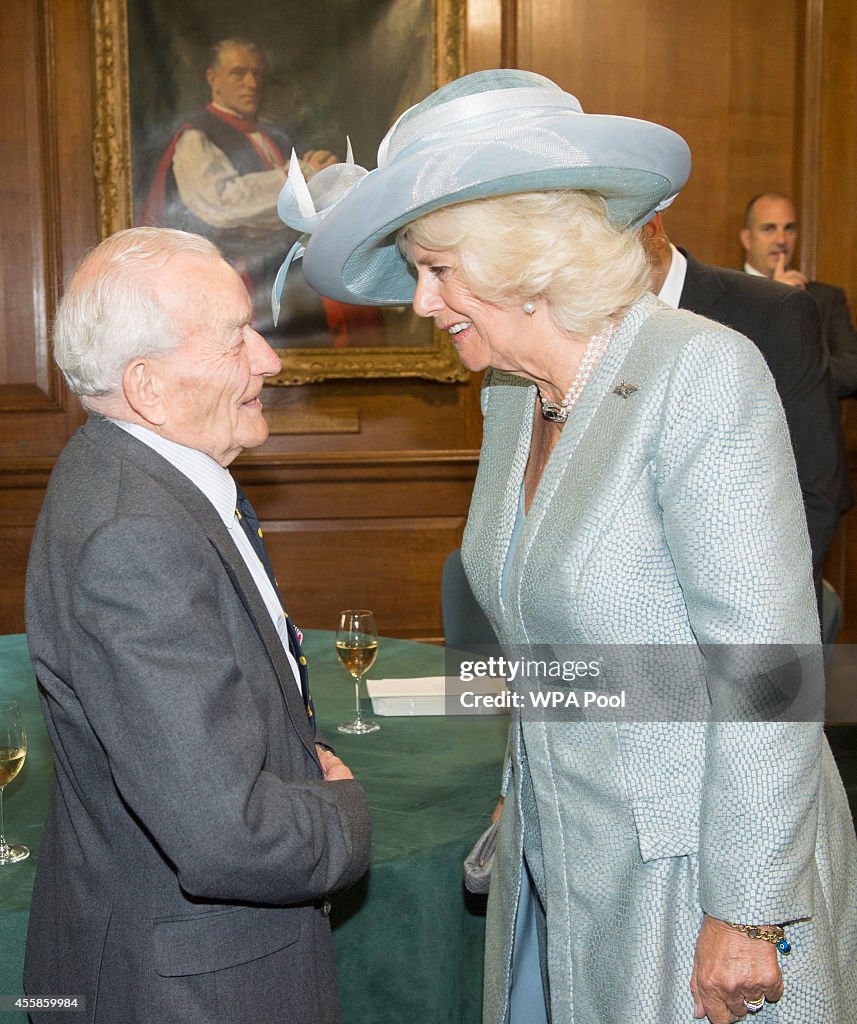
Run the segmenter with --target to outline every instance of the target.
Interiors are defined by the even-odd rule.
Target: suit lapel
[[[173,497],[193,519],[215,549],[241,602],[245,608],[270,659],[292,724],[310,753],[315,757],[314,737],[299,688],[274,625],[249,571],[222,520],[206,496],[189,479],[155,451],[101,416],[90,416],[82,431],[95,446],[113,448],[120,457],[129,461]],[[165,529],[170,526],[165,519]]]
[[[679,304],[680,308],[691,310],[701,315],[707,315],[707,311],[715,306],[726,293],[726,289],[714,268],[701,264],[689,253],[683,249],[678,249],[687,259],[687,267],[685,279]]]

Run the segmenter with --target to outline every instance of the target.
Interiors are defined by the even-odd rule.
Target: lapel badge
[[[623,380],[614,388],[612,393],[624,399],[628,399],[632,395],[639,390],[637,385],[627,383]]]

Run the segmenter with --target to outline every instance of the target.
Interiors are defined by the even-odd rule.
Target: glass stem
[[[356,713],[356,723],[362,723],[359,689],[360,681],[360,675],[355,680],[355,691]]]
[[[3,802],[3,789],[0,787],[0,861],[8,857],[9,849],[5,839],[5,828]]]

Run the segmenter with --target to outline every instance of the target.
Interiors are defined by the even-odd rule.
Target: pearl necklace
[[[539,395],[542,407],[542,417],[552,423],[565,423],[572,408],[592,375],[602,356],[609,341],[616,329],[616,325],[609,321],[601,330],[589,338],[578,370],[568,390],[560,403],[553,402],[547,399],[539,388]]]

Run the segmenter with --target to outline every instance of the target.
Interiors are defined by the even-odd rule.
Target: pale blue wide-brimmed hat
[[[634,118],[583,113],[578,100],[541,75],[512,69],[476,72],[445,85],[403,113],[380,144],[377,170],[368,172],[348,161],[320,172],[306,184],[294,159],[277,207],[284,222],[305,234],[304,275],[314,289],[329,298],[354,304],[401,305],[412,302],[416,279],[396,246],[396,230],[433,210],[466,201],[514,193],[561,189],[590,190],[605,196],[610,219],[619,226],[636,227],[669,204],[687,180],[690,169],[690,151],[683,138],[666,127]]]

